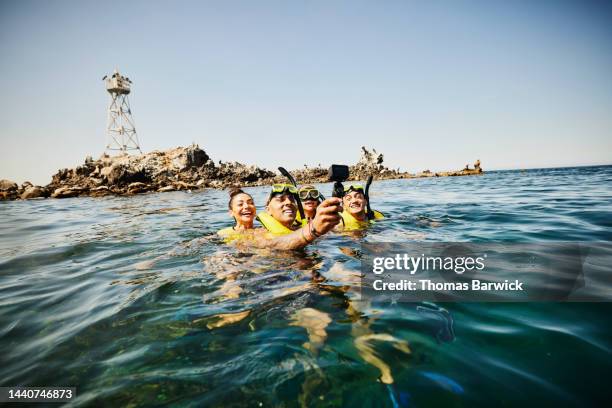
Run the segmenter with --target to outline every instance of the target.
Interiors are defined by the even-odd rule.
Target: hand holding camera
[[[349,167],[345,165],[337,165],[333,164],[329,169],[328,174],[329,180],[334,182],[332,197],[342,198],[344,194],[344,188],[342,182],[346,181],[349,177]]]
[[[342,203],[342,199],[337,197],[333,197],[325,200],[318,206],[315,217],[312,221],[315,234],[322,235],[333,229],[341,220],[340,214],[343,210]]]

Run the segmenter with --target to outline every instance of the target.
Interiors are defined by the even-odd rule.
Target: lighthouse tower
[[[103,77],[107,91],[110,95],[110,100],[107,113],[107,141],[106,150],[118,150],[125,153],[131,150],[137,150],[142,153],[136,131],[128,97],[132,82],[129,78],[122,76],[116,68],[112,75]]]

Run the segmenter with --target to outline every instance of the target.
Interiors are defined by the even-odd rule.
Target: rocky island
[[[128,155],[110,156],[104,153],[97,161],[88,156],[83,164],[73,169],[62,169],[52,176],[52,182],[45,186],[36,186],[26,181],[20,186],[8,180],[0,180],[0,200],[47,198],[63,198],[81,196],[129,195],[150,192],[163,192],[181,190],[196,190],[206,188],[225,188],[231,186],[255,186],[286,182],[286,178],[275,172],[254,166],[249,166],[236,162],[215,162],[196,144],[163,151],[155,151],[140,155]],[[414,174],[387,168],[383,163],[383,154],[362,147],[360,160],[350,167],[350,180],[364,180],[371,174],[377,179],[387,179],[475,175],[484,173],[478,160],[472,170],[467,165],[463,170],[444,172],[432,172],[428,170]],[[292,171],[293,175],[299,183],[314,183],[327,182],[328,168],[319,167],[310,168],[306,168]]]

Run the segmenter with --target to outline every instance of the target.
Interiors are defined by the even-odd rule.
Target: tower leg
[[[106,146],[106,150],[117,150],[126,153],[131,150],[137,150],[142,153],[135,127],[134,121],[129,103],[129,99],[127,94],[110,93],[111,97],[107,113],[107,138],[108,142]]]

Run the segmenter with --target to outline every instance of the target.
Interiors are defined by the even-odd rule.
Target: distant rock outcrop
[[[200,189],[205,188],[224,188],[230,186],[253,186],[270,184],[278,182],[286,182],[285,178],[269,170],[260,168],[253,165],[248,166],[237,162],[223,162],[215,163],[206,152],[194,144],[188,147],[180,147],[164,151],[154,151],[146,154],[111,156],[104,154],[97,161],[88,156],[83,164],[73,169],[62,169],[52,176],[52,182],[46,186],[35,186],[28,182],[24,182],[21,187],[9,180],[0,180],[0,199],[10,200],[19,198],[28,199],[49,197],[62,198],[81,196],[129,195],[150,192],[162,192]],[[375,150],[370,151],[362,146],[361,156],[358,162],[350,168],[350,180],[365,180],[370,174],[379,179],[468,175],[481,173],[480,161],[474,170],[440,173],[432,173],[428,171],[414,175],[387,168],[383,164],[383,155]],[[320,166],[296,170],[291,172],[299,183],[327,182],[328,170]]]
[[[9,180],[3,179],[0,182],[0,199],[6,200],[15,199],[18,195],[18,184]]]
[[[9,180],[3,179],[1,180],[0,181],[0,191],[10,191],[17,190],[18,186],[17,183],[16,183]]]
[[[186,148],[180,147],[162,152],[156,151],[141,155],[129,155],[111,156],[104,154],[97,161],[87,157],[84,164],[74,169],[63,169],[58,171],[47,188],[53,192],[51,196],[56,198],[71,197],[77,195],[101,196],[106,195],[127,195],[155,191],[163,192],[181,190],[190,190],[208,187],[224,187],[231,184],[255,184],[264,179],[270,179],[276,175],[272,172],[252,166],[248,166],[238,163],[224,163],[216,165],[205,152],[195,144]]]

